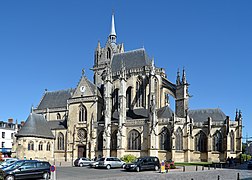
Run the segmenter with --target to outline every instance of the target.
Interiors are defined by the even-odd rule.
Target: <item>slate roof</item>
[[[69,89],[65,90],[55,91],[50,92],[46,92],[43,97],[38,106],[37,109],[55,108],[62,107],[66,107],[67,105],[67,101],[72,95],[75,89]]]
[[[66,129],[67,128],[67,124],[66,120],[52,120],[48,121],[49,126],[51,130],[55,130],[58,129],[56,130],[62,129]]]
[[[151,65],[151,60],[146,53],[144,48],[140,48],[142,49],[138,49],[122,53],[115,54],[113,57],[112,62],[112,72],[115,72],[120,71],[121,67],[121,61],[123,61],[123,62],[126,67],[126,69],[139,68],[143,67],[144,66]]]
[[[174,114],[170,107],[169,106],[165,106],[157,110],[157,114],[158,118],[168,118],[166,119],[173,117],[173,113]]]
[[[45,119],[43,115],[32,113],[31,113],[27,119],[24,125],[18,132],[16,135],[16,137],[36,137],[52,139],[54,138],[54,136],[51,131],[48,123]]]
[[[194,122],[200,122],[207,121],[209,116],[210,117],[212,118],[212,121],[224,121],[226,119],[226,115],[218,108],[215,109],[205,109],[193,110],[189,110],[188,114],[190,118],[193,118]]]
[[[127,119],[137,119],[148,118],[148,109],[141,108],[139,109],[128,110],[126,113]]]

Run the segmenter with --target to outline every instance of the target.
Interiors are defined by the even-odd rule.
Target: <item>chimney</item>
[[[13,118],[9,118],[8,121],[8,123],[13,123],[14,122]]]

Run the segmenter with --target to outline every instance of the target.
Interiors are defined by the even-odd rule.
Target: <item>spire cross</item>
[[[84,76],[85,75],[85,71],[83,67],[82,72],[82,76]]]

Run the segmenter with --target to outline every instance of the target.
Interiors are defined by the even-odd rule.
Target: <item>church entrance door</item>
[[[86,145],[81,145],[83,146],[78,146],[78,158],[85,157],[86,157]]]

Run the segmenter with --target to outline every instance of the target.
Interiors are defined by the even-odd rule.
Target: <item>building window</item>
[[[111,150],[116,150],[117,148],[117,135],[118,131],[114,131],[112,134],[111,139]]]
[[[2,148],[5,148],[5,142],[2,142]]]
[[[2,132],[2,137],[4,140],[5,136],[5,132]]]
[[[220,132],[221,131],[217,131],[213,136],[213,151],[217,151],[222,152],[222,136]]]
[[[131,150],[141,150],[141,134],[136,130],[131,130],[128,135],[128,149]]]
[[[85,106],[81,105],[79,111],[79,122],[85,122],[87,119],[87,111]]]
[[[84,129],[82,128],[78,130],[77,135],[78,138],[80,142],[84,142],[85,138],[86,140],[87,135],[87,131]]]
[[[156,107],[158,107],[158,84],[157,79],[155,79],[154,84],[155,100]]]
[[[46,151],[50,151],[50,142],[48,142],[46,147]]]
[[[38,148],[39,151],[42,151],[43,149],[43,144],[44,143],[40,142]]]
[[[144,107],[145,103],[143,102],[145,102],[145,98],[143,97],[145,97],[144,93],[143,82],[141,79],[138,79],[136,83],[136,107]]]
[[[60,113],[57,113],[57,120],[60,120],[61,118],[61,117]]]
[[[235,151],[234,138],[234,134],[233,129],[230,133],[230,151],[233,152]]]
[[[132,87],[128,87],[126,93],[126,108],[131,108],[131,91]]]
[[[60,131],[58,134],[58,140],[57,138],[58,146],[58,150],[64,150],[64,136]]]
[[[11,133],[11,137],[13,140],[14,134],[14,133]]]
[[[171,136],[169,130],[165,127],[163,128],[162,129],[160,135],[160,150],[165,150],[170,151],[171,149]]]
[[[195,136],[195,151],[206,152],[207,152],[207,137],[205,133],[201,131]]]
[[[176,136],[175,134],[176,138],[175,136],[176,140],[176,150],[183,150],[183,134],[181,128],[179,127],[176,132]]]
[[[34,142],[32,141],[31,140],[28,144],[28,150],[34,150]]]
[[[98,137],[98,149],[99,151],[103,150],[103,132],[104,134],[103,130],[102,133],[101,131]]]
[[[107,59],[111,59],[111,50],[112,49],[108,48],[107,53]]]
[[[114,112],[114,110],[118,110],[119,104],[119,89],[117,89],[119,88],[115,89],[112,95],[113,110]]]

